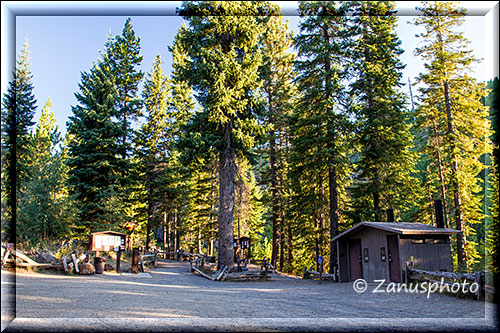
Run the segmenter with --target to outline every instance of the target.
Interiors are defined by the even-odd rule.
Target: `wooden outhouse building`
[[[420,223],[398,222],[362,222],[338,235],[332,239],[337,248],[337,261],[340,281],[354,281],[361,278],[369,282],[382,279],[393,282],[402,282],[404,269],[407,262],[413,258],[414,267],[432,271],[452,271],[452,262],[449,236],[461,232],[454,229],[442,228]]]

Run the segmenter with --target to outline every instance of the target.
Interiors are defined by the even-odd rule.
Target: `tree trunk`
[[[168,215],[166,211],[165,212],[167,220],[167,251],[170,252],[171,244],[171,232],[172,234],[171,221],[170,216]]]
[[[316,271],[319,271],[319,266],[318,261],[320,253],[319,252],[319,233],[318,233],[315,238],[315,251],[316,267]],[[318,224],[319,223],[316,223],[316,227]]]
[[[292,230],[291,225],[289,222],[287,226],[287,231],[288,237],[287,241],[288,257],[288,273],[292,272],[293,270],[293,245]]]
[[[168,241],[167,236],[168,235],[167,228],[168,219],[167,218],[167,214],[168,213],[164,212],[163,230],[163,251],[167,253],[169,245]]]
[[[325,219],[324,211],[322,208],[320,212],[319,227],[319,234],[318,238],[319,248],[319,256],[323,257],[323,251],[324,233],[323,235]],[[318,264],[317,268],[318,273],[319,272],[321,268],[322,263],[321,265],[318,261],[317,264]],[[324,189],[321,183],[321,193],[323,197],[324,195]]]
[[[214,181],[215,177],[215,172],[213,167],[212,169],[212,174],[211,172],[212,180],[210,194],[210,212],[209,216],[210,230],[210,243],[209,254],[210,256],[214,256],[215,240],[215,234],[214,230],[215,226],[215,193],[216,181]]]
[[[275,133],[274,129],[271,129],[270,138],[269,144],[270,144],[269,152],[270,160],[271,183],[272,203],[272,212],[271,216],[272,226],[272,251],[271,264],[276,267],[279,246],[278,241],[278,213],[279,215],[278,209],[277,177],[276,172],[276,144]],[[272,102],[271,93],[268,101],[270,110],[269,111],[269,115],[270,123],[273,124],[272,109]]]
[[[125,111],[123,113],[123,121],[122,128],[124,135],[122,140],[123,148],[122,158],[126,160],[127,155],[127,151],[126,147],[127,137],[128,128],[127,123],[127,112]],[[123,100],[123,106],[121,110],[126,110],[127,106],[127,98],[128,90],[125,86],[125,89],[124,96],[121,96]]]
[[[220,204],[218,216],[219,227],[218,268],[225,266],[231,267],[233,263],[234,213],[235,197],[235,152],[232,146],[232,125],[228,123],[225,129],[225,134],[226,148],[220,155],[219,167],[220,171],[219,175],[220,183],[220,193],[219,200]]]
[[[178,236],[177,219],[176,214],[174,209],[172,224],[173,228],[174,253],[175,251],[176,253],[179,249]]]
[[[375,215],[375,220],[376,222],[380,222],[381,221],[380,212],[380,195],[378,191],[375,191],[373,194],[373,200]]]
[[[443,212],[445,227],[448,228],[450,227],[447,214],[447,199],[445,183],[443,169],[443,165],[442,161],[440,147],[439,149],[440,144],[438,140],[438,133],[436,123],[434,119],[433,122],[433,128],[434,134],[436,138],[436,142],[435,144],[438,161],[438,167],[439,177],[441,185],[440,187],[443,205]]]
[[[197,253],[201,253],[202,246],[201,239],[202,238],[201,225],[199,225],[198,227],[198,231],[197,248]]]
[[[338,204],[337,176],[336,169],[334,166],[333,156],[331,156],[329,162],[330,163],[329,170],[329,205],[330,227],[330,273],[332,273],[336,258],[336,248],[332,240],[338,233]],[[329,148],[333,148],[334,132],[332,119],[328,120],[328,132],[331,139],[329,143]],[[330,43],[330,39],[328,31],[328,27],[324,24],[323,29],[323,36],[328,43]],[[327,73],[325,80],[325,88],[330,91],[331,85],[331,78]],[[330,59],[325,59],[325,72],[329,73],[331,69]]]
[[[374,168],[374,173],[373,177],[374,177],[372,186],[374,187],[374,190],[372,194],[373,200],[374,217],[376,222],[380,222],[381,220],[380,201],[380,187],[379,174],[379,170],[378,168]],[[377,133],[376,133],[371,145],[372,152],[377,152]],[[372,104],[371,99],[370,97],[370,101],[369,104]],[[371,105],[370,108],[372,108]]]
[[[176,210],[174,210],[174,216],[176,235],[176,239],[177,249],[178,251],[181,247],[180,240],[180,233],[179,229],[180,225],[180,219],[179,212]]]
[[[151,228],[152,208],[152,205],[151,200],[152,199],[148,200],[147,220],[146,231],[146,242],[145,247],[147,252],[149,249],[150,238]]]
[[[285,250],[285,233],[284,224],[283,226],[284,219],[281,219],[280,224],[279,238],[280,250],[279,269],[282,272],[284,268]]]
[[[449,93],[448,81],[444,81],[444,92],[448,130],[448,134],[451,140],[450,144],[451,154],[451,170],[452,186],[454,197],[455,219],[456,229],[463,232],[463,217],[462,213],[460,191],[457,176],[457,159],[455,151],[456,150],[455,141],[455,135],[453,122],[453,118]],[[457,263],[459,270],[465,269],[466,264],[464,256],[464,237],[462,233],[457,234]]]
[[[329,171],[329,180],[330,202],[330,243],[330,269],[329,273],[333,275],[333,269],[336,264],[336,258],[337,256],[335,243],[331,240],[338,234],[338,204],[337,181],[337,175],[335,167],[331,167]]]

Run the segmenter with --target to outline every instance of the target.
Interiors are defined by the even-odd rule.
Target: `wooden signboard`
[[[240,243],[241,249],[250,249],[250,238],[248,237],[241,237],[240,239]]]
[[[116,252],[125,250],[126,242],[126,236],[128,235],[122,233],[110,231],[104,232],[98,232],[92,234],[92,251],[112,251]]]

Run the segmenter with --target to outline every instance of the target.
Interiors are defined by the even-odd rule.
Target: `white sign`
[[[101,238],[100,236],[96,236],[95,239],[95,248],[101,248]]]

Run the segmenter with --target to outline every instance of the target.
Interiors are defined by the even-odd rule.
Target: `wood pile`
[[[304,270],[303,279],[319,279],[320,275],[320,273],[312,270],[312,266],[311,266],[308,271],[307,266],[303,268],[305,269]],[[334,275],[332,274],[328,274],[322,273],[321,275],[321,279],[324,280],[334,280]]]
[[[269,270],[270,265],[261,266],[261,270],[253,269],[247,269],[243,270],[241,266],[232,266],[234,267],[225,266],[219,269],[214,272],[215,265],[209,264],[205,262],[206,256],[203,256],[190,261],[190,271],[198,274],[212,281],[241,281],[262,280],[266,280],[270,279],[271,270]]]
[[[12,245],[6,244],[8,245],[2,245],[2,267],[29,267],[48,268],[52,268],[61,269],[63,268],[61,263],[54,262],[50,263],[39,263],[33,260],[18,250],[14,249]]]
[[[262,280],[267,280],[271,278],[267,271],[255,270],[247,270],[249,271],[237,272],[232,272],[226,275],[225,280],[230,281],[241,281]]]
[[[81,270],[80,268],[87,256],[86,254],[81,254],[78,258],[74,253],[69,257],[63,257],[59,263],[57,260],[51,260],[51,262],[40,263],[33,260],[19,250],[14,249],[13,245],[10,244],[2,245],[2,267],[8,267],[43,268],[63,270],[67,274],[73,271],[76,273],[80,274]],[[85,274],[88,274],[93,270],[87,265],[85,265]]]

